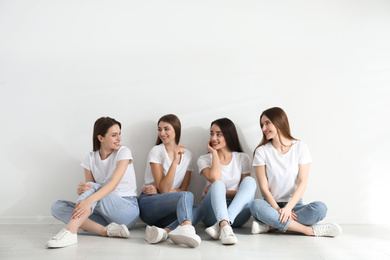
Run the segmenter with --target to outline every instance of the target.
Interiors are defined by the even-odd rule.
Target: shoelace
[[[109,236],[120,236],[121,234],[122,229],[121,226],[115,226],[115,227],[109,230],[108,229],[108,233],[111,235]]]
[[[317,235],[316,233],[317,236],[328,235],[329,231],[329,226],[327,225],[322,225],[324,226],[320,226],[316,228],[317,230],[316,229],[317,233],[316,231]]]
[[[226,237],[227,236],[234,236],[233,230],[230,228],[224,228],[222,229]]]
[[[67,231],[63,229],[61,231],[52,238],[50,239],[53,240],[60,240],[66,235]]]

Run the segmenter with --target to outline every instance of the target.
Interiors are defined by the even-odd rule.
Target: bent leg
[[[114,222],[120,225],[122,224],[126,225],[129,229],[134,226],[138,219],[139,215],[139,210],[137,198],[135,196],[125,197],[120,197],[111,193],[99,201],[94,209],[95,213],[99,213],[108,223]]]
[[[250,207],[250,211],[253,217],[257,220],[269,226],[280,230],[284,232],[286,231],[289,226],[291,221],[285,222],[287,223],[282,223],[279,219],[280,215],[278,211],[271,206],[268,202],[262,199],[257,199],[252,202],[252,203]]]
[[[243,213],[236,225],[242,223],[241,226],[248,220],[250,216],[250,212],[249,208],[252,201],[253,201],[256,189],[256,181],[251,177],[245,177],[241,183],[239,189],[237,193],[228,207],[228,211],[229,219],[230,223],[234,223],[237,216],[246,208],[247,208]],[[241,222],[245,221],[244,223]]]
[[[313,225],[317,223],[325,218],[327,213],[327,207],[324,203],[319,201],[316,201],[305,205],[301,204],[297,204],[297,206],[293,209],[297,215],[297,222],[298,222],[304,225],[309,226]]]
[[[211,226],[217,222],[221,222],[222,220],[229,221],[229,216],[227,208],[226,199],[226,186],[222,181],[218,180],[212,184],[202,202],[206,212],[203,222],[206,226]]]

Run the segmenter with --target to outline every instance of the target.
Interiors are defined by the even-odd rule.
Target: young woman
[[[258,199],[253,202],[250,208],[252,214],[256,220],[252,223],[252,234],[264,233],[270,230],[293,231],[302,233],[311,236],[329,236],[333,237],[341,234],[341,229],[339,225],[330,223],[326,224],[315,224],[326,217],[327,209],[325,204],[318,201],[305,205],[301,200],[307,185],[309,172],[309,167],[312,160],[309,150],[305,143],[292,137],[287,116],[281,108],[275,107],[264,111],[260,117],[260,124],[263,134],[262,140],[258,147],[255,149],[253,165],[255,169],[260,189],[264,199]]]
[[[256,183],[254,179],[250,177],[252,169],[249,156],[243,152],[234,123],[229,118],[222,118],[212,122],[210,130],[210,140],[207,146],[208,154],[200,156],[198,160],[198,165],[200,173],[206,178],[207,182],[203,192],[204,197],[202,203],[206,210],[206,215],[203,221],[206,226],[211,226],[206,229],[206,233],[216,240],[220,238],[222,243],[227,245],[237,243],[237,239],[233,231],[231,226],[238,227],[246,223],[250,217],[249,205],[253,201],[256,188]]]
[[[160,118],[158,122],[158,135],[156,144],[151,150],[148,157],[145,175],[145,182],[139,200],[140,208],[141,212],[140,217],[147,225],[145,233],[145,239],[148,243],[153,244],[164,241],[169,237],[175,244],[183,244],[193,248],[199,246],[201,240],[195,231],[194,225],[204,217],[204,211],[203,207],[193,207],[193,194],[188,191],[191,176],[192,166],[192,153],[182,145],[179,145],[181,130],[181,126],[180,121],[176,115],[169,114]]]
[[[128,238],[130,234],[129,229],[137,222],[139,214],[139,210],[136,196],[137,192],[134,168],[132,162],[133,158],[130,150],[126,147],[120,145],[121,139],[121,124],[113,118],[103,117],[97,120],[94,125],[93,136],[93,151],[85,159],[81,165],[84,169],[85,177],[85,182],[82,182],[78,185],[77,192],[79,196],[76,203],[62,200],[58,200],[54,202],[51,209],[54,217],[67,224],[60,232],[46,243],[46,246],[50,248],[63,247],[77,243],[77,230],[80,228],[103,236]]]

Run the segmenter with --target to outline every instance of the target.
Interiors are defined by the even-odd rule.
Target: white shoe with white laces
[[[49,248],[59,248],[68,246],[74,244],[78,242],[77,238],[77,234],[74,234],[70,232],[70,231],[63,228],[57,234],[48,241],[47,240],[46,246]]]
[[[341,228],[338,224],[334,223],[328,223],[324,224],[316,224],[312,226],[314,233],[316,237],[335,237],[341,234],[342,233],[342,229]]]
[[[233,231],[230,225],[227,225],[221,228],[221,240],[222,244],[227,245],[232,245],[237,243],[238,242],[237,238],[233,232]]]
[[[128,229],[125,224],[119,225],[113,222],[107,226],[107,235],[110,237],[117,237],[128,238],[130,235],[130,233]]]

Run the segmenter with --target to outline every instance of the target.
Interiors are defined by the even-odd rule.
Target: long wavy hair
[[[181,132],[181,124],[179,119],[176,115],[172,114],[168,114],[163,116],[158,120],[157,125],[158,126],[160,122],[165,122],[171,124],[175,132],[175,140],[176,144],[179,144],[180,140]],[[158,145],[162,143],[161,139],[157,135],[156,145]]]
[[[281,135],[286,138],[290,140],[297,140],[291,135],[289,123],[287,115],[283,109],[279,107],[273,107],[263,111],[263,112],[260,117],[260,125],[261,129],[263,126],[261,123],[261,119],[264,115],[265,116],[272,122],[277,130],[278,135],[280,141],[281,139]],[[255,152],[258,147],[259,147],[268,143],[272,141],[272,139],[269,140],[268,141],[263,131],[263,136],[261,141],[259,145],[255,148]],[[282,142],[281,140],[282,145],[285,146]]]

